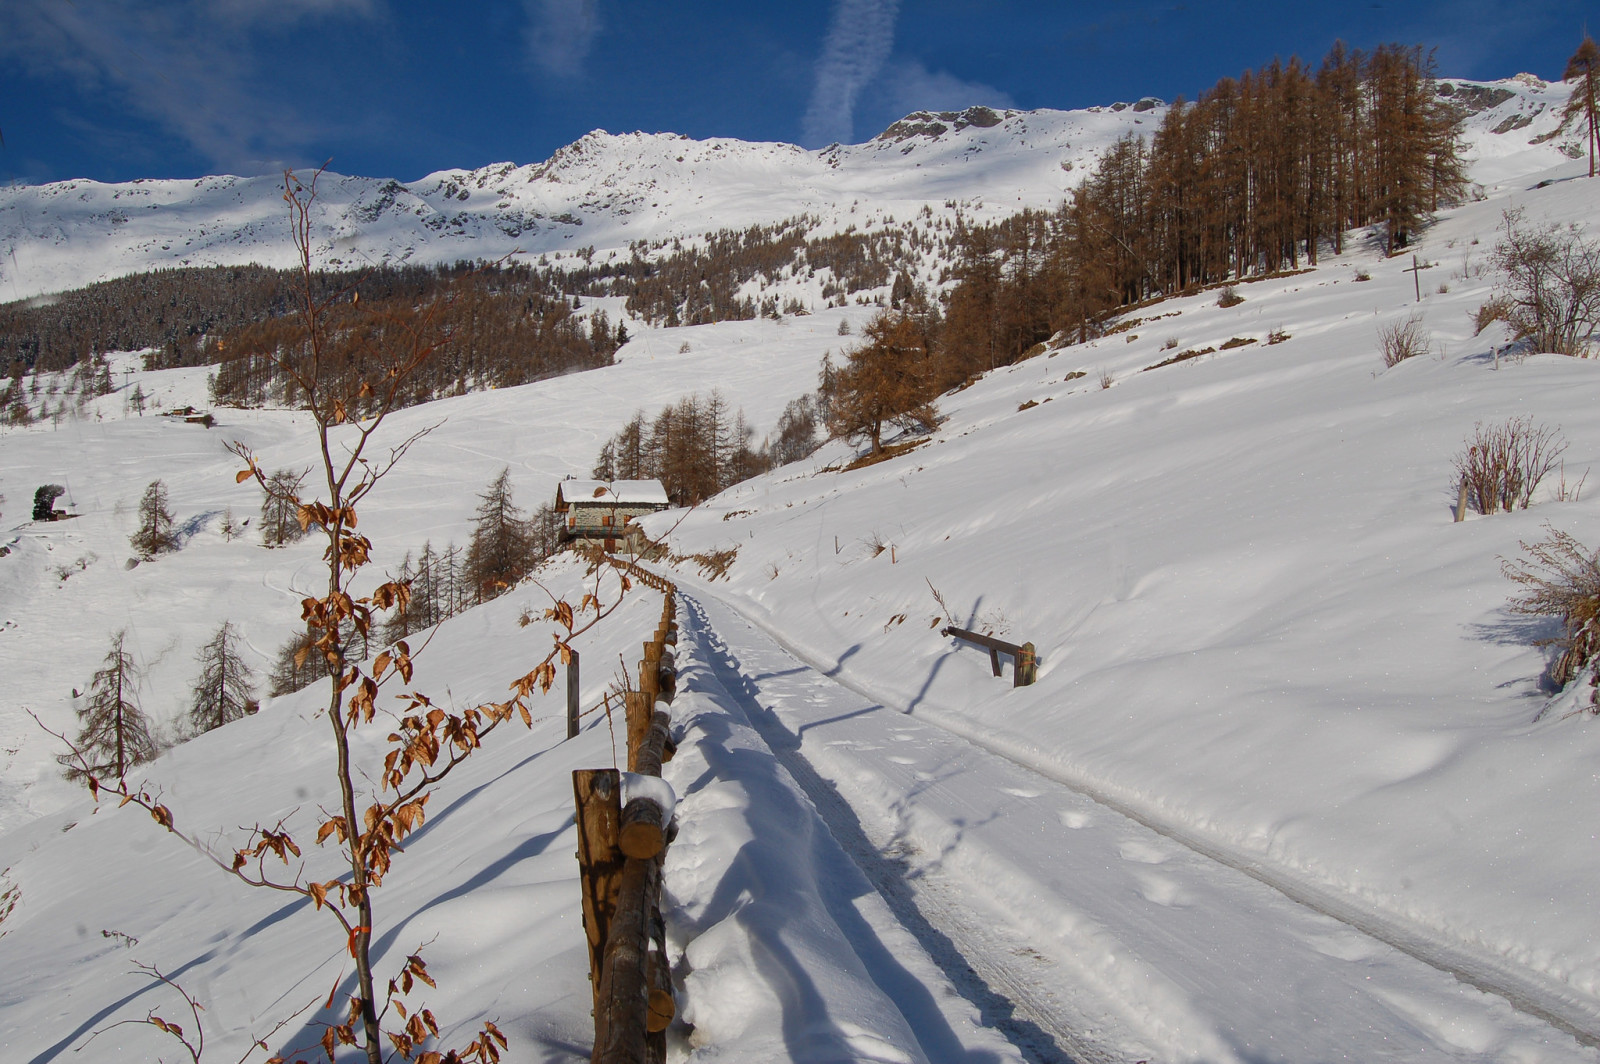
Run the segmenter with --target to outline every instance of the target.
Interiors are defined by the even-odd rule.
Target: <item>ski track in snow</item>
[[[1143,1059],[1219,1061],[1357,1059],[1594,1059],[1593,1017],[1583,1004],[1524,974],[1407,928],[1110,802],[926,713],[903,715],[801,655],[699,583],[705,593],[684,612],[687,635],[880,894],[957,987],[1034,1062]]]

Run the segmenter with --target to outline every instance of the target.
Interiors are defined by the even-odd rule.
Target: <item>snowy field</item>
[[[1600,462],[1594,359],[1492,354],[1503,333],[1472,334],[1469,316],[1491,292],[1490,255],[1508,205],[1535,221],[1600,223],[1587,171],[1549,146],[1507,151],[1479,128],[1473,142],[1484,198],[1446,212],[1420,240],[1420,304],[1407,258],[1384,261],[1364,245],[1297,276],[1239,285],[1242,304],[1223,310],[1212,292],[1152,306],[1129,331],[1022,362],[941,400],[942,427],[908,455],[850,472],[843,443],[655,523],[679,552],[738,548],[728,577],[711,582],[686,563],[680,753],[666,773],[681,799],[683,831],[668,856],[667,911],[683,1025],[672,1035],[673,1060],[1063,1061],[1596,1060],[1600,1043],[1600,858],[1586,814],[1600,805],[1596,724],[1541,687],[1549,626],[1510,614],[1500,564],[1551,525],[1600,546],[1593,476],[1575,500],[1557,501],[1551,479],[1527,510],[1453,523],[1455,457],[1475,424],[1524,415],[1562,431],[1568,489]],[[151,1059],[176,1047],[145,1026],[93,1031],[179,1003],[129,971],[156,963],[206,1004],[207,1058],[229,1059],[346,978],[343,940],[326,918],[215,874],[134,809],[100,809],[58,776],[52,744],[26,713],[61,731],[115,630],[129,629],[147,711],[169,728],[182,711],[196,651],[225,618],[241,626],[258,675],[294,627],[321,553],[311,542],[276,551],[219,534],[223,511],[254,518],[259,499],[222,443],[246,441],[268,469],[311,464],[304,414],[223,410],[214,430],[125,409],[136,384],[162,407],[204,402],[204,371],[138,372],[132,356],[116,363],[118,391],[78,417],[0,435],[0,662],[0,883],[20,899],[0,927],[0,1053],[6,1060]],[[615,739],[601,716],[565,744],[558,686],[547,718],[494,742],[448,783],[376,901],[384,970],[423,943],[439,988],[428,1001],[454,1042],[490,1018],[512,1037],[511,1060],[580,1061],[591,1039],[569,771],[614,764]],[[466,543],[477,493],[507,465],[517,503],[531,509],[567,474],[586,475],[602,442],[632,415],[717,386],[763,435],[870,307],[803,317],[634,333],[614,367],[402,411],[392,437],[437,424],[361,512],[381,570],[423,544]],[[220,841],[255,821],[309,820],[332,796],[316,693],[264,700],[261,713],[174,748],[147,768],[181,823]],[[549,643],[516,619],[547,598],[528,585],[445,623],[418,668],[418,687],[459,707],[496,697]],[[595,703],[654,623],[660,599],[641,591],[583,644],[585,705]],[[179,552],[126,569],[137,498],[156,476],[167,482],[185,543]],[[987,654],[938,635],[949,621],[1039,646],[1040,682],[1025,689],[990,676]],[[1431,353],[1385,370],[1377,335],[1419,312]],[[39,526],[25,520],[36,484],[66,484],[74,520]],[[557,595],[581,594],[582,570],[557,561],[540,578]],[[271,1037],[273,1049],[316,1040],[314,1009]],[[1174,352],[1257,341],[1146,372]]]

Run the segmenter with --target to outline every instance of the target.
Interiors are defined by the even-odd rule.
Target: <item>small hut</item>
[[[607,551],[617,549],[619,541],[626,541],[631,549],[642,547],[642,536],[634,520],[641,516],[668,508],[669,501],[665,490],[659,480],[622,480],[611,482],[569,479],[559,483],[554,508],[561,520],[560,537],[563,544],[585,541],[603,545]]]

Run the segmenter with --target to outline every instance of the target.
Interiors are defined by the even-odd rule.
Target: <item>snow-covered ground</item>
[[[1483,199],[1447,212],[1419,243],[1421,304],[1409,273],[1363,246],[1304,275],[1239,285],[1244,303],[1223,310],[1212,293],[1164,302],[1128,331],[1003,369],[940,402],[945,424],[901,458],[849,472],[842,443],[658,523],[680,552],[738,547],[728,579],[708,583],[688,564],[680,754],[668,768],[684,819],[667,867],[669,936],[686,1027],[673,1036],[673,1059],[1298,1061],[1312,1059],[1580,1060],[1600,1041],[1600,858],[1586,814],[1600,803],[1592,718],[1545,712],[1543,625],[1509,614],[1499,564],[1551,524],[1596,547],[1594,491],[1557,502],[1548,483],[1529,510],[1453,523],[1453,460],[1474,425],[1521,414],[1562,429],[1569,489],[1600,459],[1593,359],[1492,357],[1499,333],[1473,337],[1468,316],[1487,296],[1501,210],[1518,205],[1531,220],[1596,222],[1592,182],[1551,143],[1526,145],[1550,115],[1500,135],[1489,131],[1561,93],[1527,86],[1472,128]],[[139,372],[130,357],[114,366],[119,390],[78,416],[0,435],[0,543],[0,884],[20,900],[0,925],[0,1049],[7,1061],[69,1060],[94,1030],[153,1009],[173,1019],[175,998],[128,974],[134,961],[160,965],[206,1004],[208,1052],[225,1059],[348,976],[327,920],[212,873],[133,808],[98,810],[57,776],[52,745],[23,710],[62,731],[112,632],[128,627],[148,709],[164,723],[180,715],[196,649],[227,618],[242,628],[258,671],[293,629],[320,550],[222,538],[220,515],[254,516],[258,498],[221,444],[242,439],[269,469],[312,461],[303,414],[225,410],[212,430],[125,408],[136,384],[163,409],[204,399],[205,371]],[[578,1060],[588,1055],[589,1005],[571,829],[570,769],[614,763],[612,729],[594,717],[574,743],[553,718],[495,742],[445,787],[377,902],[385,964],[428,942],[433,1008],[450,1034],[492,1019],[512,1036],[514,1060]],[[717,387],[764,434],[869,307],[792,318],[635,333],[613,367],[513,389],[457,397],[397,414],[392,438],[438,423],[361,512],[382,569],[429,541],[465,543],[477,492],[508,464],[517,501],[531,508],[566,474],[586,475],[601,442],[634,413]],[[330,803],[324,724],[309,693],[265,701],[261,713],[176,748],[148,767],[181,822],[209,836]],[[548,637],[516,620],[545,596],[532,585],[445,623],[419,667],[419,687],[458,706],[497,697]],[[658,601],[643,592],[584,644],[584,704],[593,704],[654,621]],[[166,481],[185,540],[180,552],[125,569],[136,500],[154,477]],[[987,655],[935,631],[950,620],[1039,646],[1040,682],[1025,689],[991,677]],[[84,1060],[170,1056],[150,1028],[121,1026],[89,1043]],[[1377,333],[1420,312],[1434,353],[1385,370]],[[25,520],[35,485],[64,483],[75,520],[38,526]],[[1143,373],[1175,353],[1237,338],[1258,342]],[[582,571],[560,562],[542,576],[556,594],[577,594]],[[271,1039],[274,1049],[317,1035],[306,1012]]]
[[[1589,901],[1600,863],[1586,811],[1599,801],[1590,718],[1544,712],[1544,653],[1532,644],[1552,626],[1510,614],[1500,564],[1553,525],[1596,547],[1593,493],[1558,503],[1554,476],[1528,510],[1453,523],[1453,461],[1476,424],[1521,415],[1562,429],[1569,490],[1600,460],[1600,428],[1593,415],[1596,362],[1549,355],[1494,361],[1495,332],[1473,337],[1468,316],[1489,294],[1487,262],[1503,207],[1516,203],[1536,222],[1592,219],[1592,192],[1576,163],[1524,180],[1515,191],[1448,212],[1422,242],[1424,300],[1416,305],[1409,263],[1354,255],[1302,275],[1241,286],[1242,305],[1222,310],[1214,293],[1160,303],[1132,331],[1008,367],[940,403],[947,420],[929,442],[896,459],[853,472],[820,472],[848,455],[833,444],[810,462],[739,486],[678,525],[671,540],[680,553],[739,547],[729,578],[711,588],[810,663],[883,705],[940,726],[1347,918],[1463,969],[1502,970],[1562,1009],[1567,1023],[1600,1037],[1600,924]],[[1040,683],[1020,690],[991,677],[987,654],[931,630],[950,621],[1039,646]],[[1378,352],[1378,330],[1420,312],[1434,353],[1385,370]],[[1146,372],[1179,348],[1216,347],[1236,336],[1259,342]]]

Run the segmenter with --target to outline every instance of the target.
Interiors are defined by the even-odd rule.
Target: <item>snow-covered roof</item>
[[[556,508],[560,510],[571,504],[588,504],[630,506],[669,506],[669,500],[660,480],[620,480],[608,483],[599,481],[574,479],[562,481],[558,487]]]

